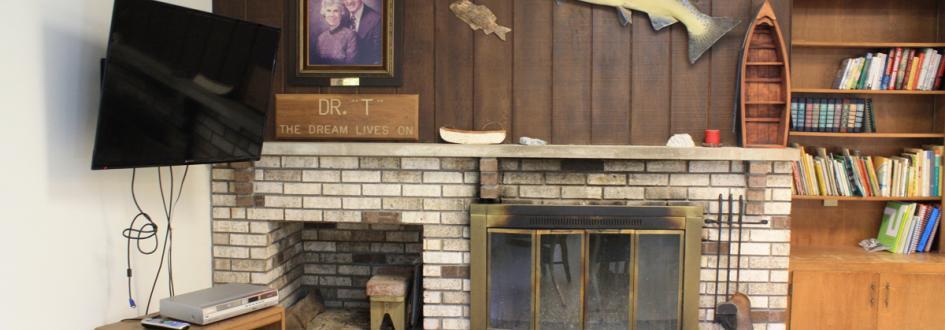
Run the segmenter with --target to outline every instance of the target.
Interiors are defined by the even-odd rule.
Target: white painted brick
[[[722,194],[726,199],[729,192],[729,188],[721,188],[699,187],[694,187],[690,188],[688,193],[690,200],[717,200],[719,195]]]
[[[755,269],[787,269],[789,261],[788,257],[779,257],[775,256],[767,257],[754,257],[749,257],[749,267]]]
[[[428,330],[437,330],[441,329],[441,326],[440,319],[433,318],[429,317],[424,317],[423,320],[423,329]]]
[[[526,171],[559,171],[561,168],[561,161],[558,159],[522,159],[521,162],[521,170]]]
[[[303,204],[305,208],[333,209],[338,209],[342,207],[341,198],[337,197],[304,197]]]
[[[409,224],[435,224],[440,223],[440,212],[402,212],[402,222]],[[425,228],[429,226],[424,226]]]
[[[424,238],[463,238],[463,232],[464,226],[435,225],[428,225],[423,227],[423,234]]]
[[[442,329],[447,330],[451,330],[458,329],[456,330],[466,329],[470,329],[470,320],[465,318],[461,319],[449,318],[442,320]]]
[[[777,297],[769,297],[769,308],[781,308],[779,309],[787,308],[787,297],[781,296]]]
[[[228,183],[226,182],[211,182],[211,192],[216,193],[225,193],[229,192]]]
[[[293,221],[322,221],[322,210],[298,210],[290,209],[285,211],[286,220]]]
[[[246,217],[246,213],[245,208],[231,208],[231,218],[234,219],[245,219]]]
[[[282,209],[273,209],[255,208],[251,208],[247,210],[247,218],[253,220],[283,220],[284,218]]]
[[[770,192],[770,200],[777,201],[784,201],[788,202],[792,200],[792,193],[791,189],[766,189],[767,192]]]
[[[426,251],[437,251],[442,250],[442,246],[443,240],[439,239],[424,239],[423,242],[423,249]]]
[[[604,171],[609,172],[640,172],[644,171],[645,166],[643,161],[631,160],[604,160]]]
[[[213,256],[217,258],[230,258],[245,259],[250,257],[249,248],[244,247],[226,246],[213,246]]]
[[[470,244],[469,240],[465,239],[443,239],[442,242],[442,251],[458,251],[465,252],[470,251]]]
[[[468,225],[470,220],[468,212],[443,212],[441,215],[441,224],[464,225]]]
[[[769,270],[743,269],[742,270],[739,275],[734,269],[729,275],[729,279],[733,282],[736,280],[736,276],[740,276],[740,282],[768,282],[769,276]],[[742,266],[745,267],[744,263]]]
[[[264,197],[264,202],[266,207],[287,208],[297,208],[302,207],[302,197],[292,197],[280,196],[268,195]]]
[[[741,252],[742,255],[770,255],[771,251],[771,243],[753,243],[743,242],[741,246],[742,251]],[[733,248],[733,251],[738,249],[737,248]]]
[[[261,168],[279,168],[281,165],[281,161],[280,157],[276,156],[262,156],[259,161],[254,161],[254,167]]]
[[[401,192],[401,186],[398,184],[363,184],[362,187],[362,194],[366,196],[399,196]]]
[[[423,305],[423,315],[426,317],[462,317],[462,306],[456,305]]]
[[[464,200],[460,199],[426,199],[423,204],[424,210],[465,210],[466,208]]]
[[[361,211],[324,211],[324,220],[332,222],[361,222]]]
[[[478,194],[477,186],[473,185],[444,185],[442,188],[442,193],[444,197],[474,197]]]
[[[400,168],[400,158],[392,157],[362,157],[358,160],[360,161],[359,167],[362,169],[396,169]]]
[[[442,169],[451,170],[473,171],[478,169],[479,159],[477,158],[445,158],[441,160],[441,165]]]
[[[359,161],[357,157],[321,157],[320,162],[320,168],[341,169],[353,169],[358,168]]]
[[[709,175],[705,174],[670,174],[670,186],[706,186],[710,183]]]
[[[274,230],[280,228],[279,223],[275,222],[265,221],[261,221],[257,222],[250,222],[250,232],[255,233],[268,233]]]
[[[247,246],[265,246],[269,243],[268,240],[268,235],[258,235],[236,234],[230,234],[230,245]]]
[[[432,170],[436,170],[440,168],[440,159],[436,158],[401,158],[401,168],[406,169],[417,169]]]
[[[587,180],[586,174],[582,173],[545,173],[545,179],[547,184],[576,184],[578,185],[585,184]]]
[[[230,209],[225,207],[216,207],[212,208],[212,217],[215,219],[226,219],[230,218]]]
[[[588,184],[595,185],[623,185],[627,184],[627,176],[624,174],[589,174],[587,180],[588,178]]]
[[[585,199],[601,199],[603,189],[600,187],[585,187],[581,186],[575,187],[569,186],[561,187],[561,194],[562,198]]]
[[[422,185],[405,184],[402,189],[403,189],[403,196],[426,197],[439,197],[441,194],[441,185]]]
[[[418,183],[422,182],[422,172],[416,171],[384,171],[382,174],[382,182],[389,183]]]
[[[752,309],[758,308],[761,309],[767,308],[769,304],[769,300],[767,296],[749,296],[750,304]]]
[[[423,302],[426,304],[438,304],[442,303],[442,296],[441,292],[429,291],[424,290],[423,295]]]
[[[767,202],[764,206],[764,211],[766,215],[789,215],[791,212],[791,202]]]
[[[789,278],[789,272],[786,270],[771,270],[770,273],[770,281],[772,282],[776,282],[787,283]]]
[[[285,183],[284,189],[286,194],[293,195],[316,195],[321,194],[322,190],[322,185],[317,183]]]
[[[695,173],[724,173],[729,172],[730,165],[730,161],[690,161],[689,166],[689,171]]]
[[[767,187],[780,187],[789,188],[793,186],[793,179],[791,175],[770,175],[770,174],[766,176],[766,183]]]
[[[554,186],[520,186],[519,191],[520,197],[533,198],[560,198],[560,187]]]
[[[792,172],[792,163],[790,162],[784,162],[780,161],[778,162],[774,162],[774,173],[781,174],[791,174]]]
[[[422,254],[423,258],[423,262],[429,264],[463,264],[463,254],[460,252],[448,252],[424,251]],[[425,287],[430,279],[425,279],[424,281]]]
[[[303,248],[305,251],[326,252],[333,252],[337,251],[336,244],[335,242],[315,241],[306,241]]]
[[[464,172],[463,175],[463,183],[468,184],[476,184],[480,182],[479,177],[479,173],[477,172]]]
[[[423,280],[423,286],[425,290],[438,290],[461,291],[462,289],[462,279],[444,279],[428,278]]]
[[[317,168],[319,163],[317,157],[302,156],[286,156],[282,158],[282,163],[283,167],[288,168]]]
[[[790,244],[784,243],[780,243],[782,244],[772,244],[772,255],[785,256],[790,254]]]
[[[423,265],[423,276],[426,277],[440,277],[442,272],[442,266],[436,265]]]
[[[332,170],[306,170],[302,172],[302,180],[306,182],[339,182],[341,177],[340,175],[340,171]]]
[[[216,220],[212,221],[213,231],[219,233],[249,233],[249,223],[245,221],[235,221]]]
[[[213,180],[232,181],[234,177],[234,169],[211,169],[211,176]]]
[[[462,173],[458,172],[423,172],[423,183],[463,183],[464,181]]]
[[[502,174],[502,183],[507,184],[542,184],[542,173],[534,173],[512,172],[506,172]]]
[[[716,187],[725,186],[730,186],[742,187],[746,186],[746,176],[742,174],[711,174],[711,185]]]
[[[254,182],[254,193],[263,193],[278,194],[283,193],[283,182]]]
[[[422,209],[422,199],[418,198],[382,198],[382,205],[383,209],[400,210],[418,210]]]
[[[669,174],[644,174],[632,173],[628,175],[628,179],[627,184],[634,186],[656,186],[667,185],[669,181]]]
[[[261,169],[256,169],[254,172],[254,180],[259,181],[265,180],[265,174],[263,170]]]
[[[752,295],[786,295],[788,291],[786,283],[748,283],[748,290],[747,294]]]
[[[342,198],[342,208],[347,209],[357,209],[361,210],[368,209],[381,209],[381,198],[366,198],[353,197],[349,198]]]
[[[220,195],[214,194],[211,198],[211,206],[236,206],[236,200],[234,195]]]
[[[242,272],[235,272],[213,271],[213,281],[216,283],[250,283],[250,273]]]
[[[381,182],[381,171],[342,171],[342,182],[372,183]]]
[[[745,173],[746,171],[746,161],[732,161],[731,164],[731,168],[730,172],[733,173]]]
[[[644,188],[640,187],[605,187],[603,192],[605,199],[644,199]]]
[[[686,172],[686,161],[674,160],[659,160],[657,161],[646,161],[646,172]]]
[[[354,196],[361,195],[361,186],[357,184],[323,184],[322,190],[324,195],[343,195]]]

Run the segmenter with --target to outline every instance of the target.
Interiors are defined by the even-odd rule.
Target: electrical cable
[[[158,175],[159,191],[162,201],[162,207],[167,218],[167,226],[158,269],[156,272],[149,295],[148,302],[146,306],[145,315],[148,314],[150,306],[159,276],[164,264],[165,255],[167,254],[168,258],[168,269],[169,275],[168,277],[169,291],[170,296],[174,296],[173,283],[172,260],[170,256],[172,247],[169,243],[171,240],[172,225],[171,227],[173,209],[182,194],[182,188],[186,179],[186,175],[190,168],[186,165],[184,174],[181,180],[180,188],[175,199],[173,195],[174,188],[173,173],[173,168],[169,166],[170,177],[171,181],[170,186],[170,196],[165,198],[163,186],[163,180],[160,167],[158,169]]]
[[[132,308],[136,307],[131,291],[132,269],[130,264],[131,254],[131,242],[133,239],[136,243],[136,247],[141,254],[146,255],[153,254],[157,249],[159,245],[157,234],[158,228],[149,215],[142,210],[136,198],[134,186],[136,177],[136,171],[134,168],[132,172],[131,189],[131,193],[133,200],[138,212],[132,219],[128,227],[122,230],[122,235],[126,240],[126,271],[128,299],[129,304]],[[154,245],[152,249],[147,250],[142,247],[142,241],[154,238]],[[135,226],[139,219],[144,219],[145,223],[138,227]]]

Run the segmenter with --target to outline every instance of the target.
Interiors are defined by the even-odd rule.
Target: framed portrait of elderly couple
[[[402,0],[288,0],[287,13],[290,30],[288,42],[290,54],[286,54],[287,71],[290,84],[325,86],[377,86],[381,87],[400,86],[402,81],[400,72],[403,17]]]

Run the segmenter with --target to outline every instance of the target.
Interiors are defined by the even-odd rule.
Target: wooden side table
[[[285,330],[285,309],[281,306],[274,306],[268,308],[239,316],[222,321],[203,326],[192,324],[189,329],[194,330],[250,330],[254,329],[275,330]],[[139,319],[127,320],[111,324],[96,328],[96,330],[133,330],[146,329],[140,323],[140,317]]]

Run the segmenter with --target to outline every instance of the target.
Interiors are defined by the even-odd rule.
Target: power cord
[[[137,170],[133,169],[131,189],[134,203],[139,212],[133,219],[128,228],[124,229],[122,235],[127,239],[126,260],[128,283],[128,295],[129,303],[132,308],[136,307],[131,291],[131,284],[132,270],[130,264],[130,241],[135,239],[138,251],[144,255],[150,255],[156,252],[159,244],[157,234],[158,228],[149,215],[142,210],[135,196],[134,185]],[[158,180],[163,209],[167,220],[167,227],[158,268],[155,274],[145,311],[147,316],[159,276],[163,267],[165,255],[167,253],[168,267],[168,287],[170,297],[175,295],[173,276],[172,241],[172,216],[174,208],[181,196],[184,184],[190,167],[186,165],[176,199],[174,195],[174,180],[173,167],[169,167],[170,179],[170,192],[169,197],[165,198],[161,168],[158,166]],[[141,241],[154,238],[154,247],[148,250],[142,248]],[[141,218],[146,219],[146,223],[142,224],[140,228],[135,228],[135,223]]]

